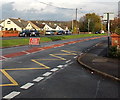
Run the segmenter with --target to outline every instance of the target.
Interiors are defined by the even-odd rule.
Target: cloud
[[[78,19],[86,13],[90,13],[94,12],[100,15],[101,15],[105,12],[113,12],[117,13],[117,8],[118,10],[117,3],[118,2],[110,2],[111,0],[106,0],[106,2],[105,2],[102,0],[94,0],[94,3],[93,0],[71,0],[73,1],[67,0],[34,0],[9,0],[9,2],[5,0],[4,1],[2,5],[2,8],[1,7],[0,9],[2,9],[2,19],[3,18],[5,19],[10,17],[14,17],[18,18],[18,17],[29,20],[31,19],[34,20],[66,20],[70,20],[75,19],[75,9],[78,8]],[[68,8],[72,8],[74,10],[66,9],[61,9],[58,7]],[[118,0],[113,0],[111,1],[116,1]],[[80,9],[81,8],[83,9]]]

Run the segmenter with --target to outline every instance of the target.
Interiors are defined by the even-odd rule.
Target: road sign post
[[[114,14],[112,13],[104,13],[103,20],[106,21],[107,21],[108,34],[108,42],[107,55],[108,56],[110,45],[110,20],[114,20]]]

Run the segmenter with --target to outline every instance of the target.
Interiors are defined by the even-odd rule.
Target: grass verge
[[[62,36],[58,36],[44,37],[40,37],[41,39],[40,38],[40,43],[47,42],[55,41],[60,40],[73,39],[84,37],[100,36],[107,35],[105,34],[81,34],[79,35],[72,35]],[[23,38],[21,39],[16,39],[4,40],[0,40],[1,46],[0,44],[0,48],[7,47],[9,47],[21,45],[28,45],[29,43],[29,38]]]

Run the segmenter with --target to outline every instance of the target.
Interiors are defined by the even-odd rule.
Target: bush
[[[120,28],[116,28],[115,31],[116,34],[120,35]]]
[[[120,58],[120,50],[117,50],[117,46],[111,46],[109,50],[109,57]]]

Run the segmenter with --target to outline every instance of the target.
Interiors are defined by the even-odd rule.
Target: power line
[[[55,6],[54,5],[43,2],[37,0],[38,2],[45,5],[54,7],[60,9],[72,10],[76,10],[73,8],[68,8]]]

